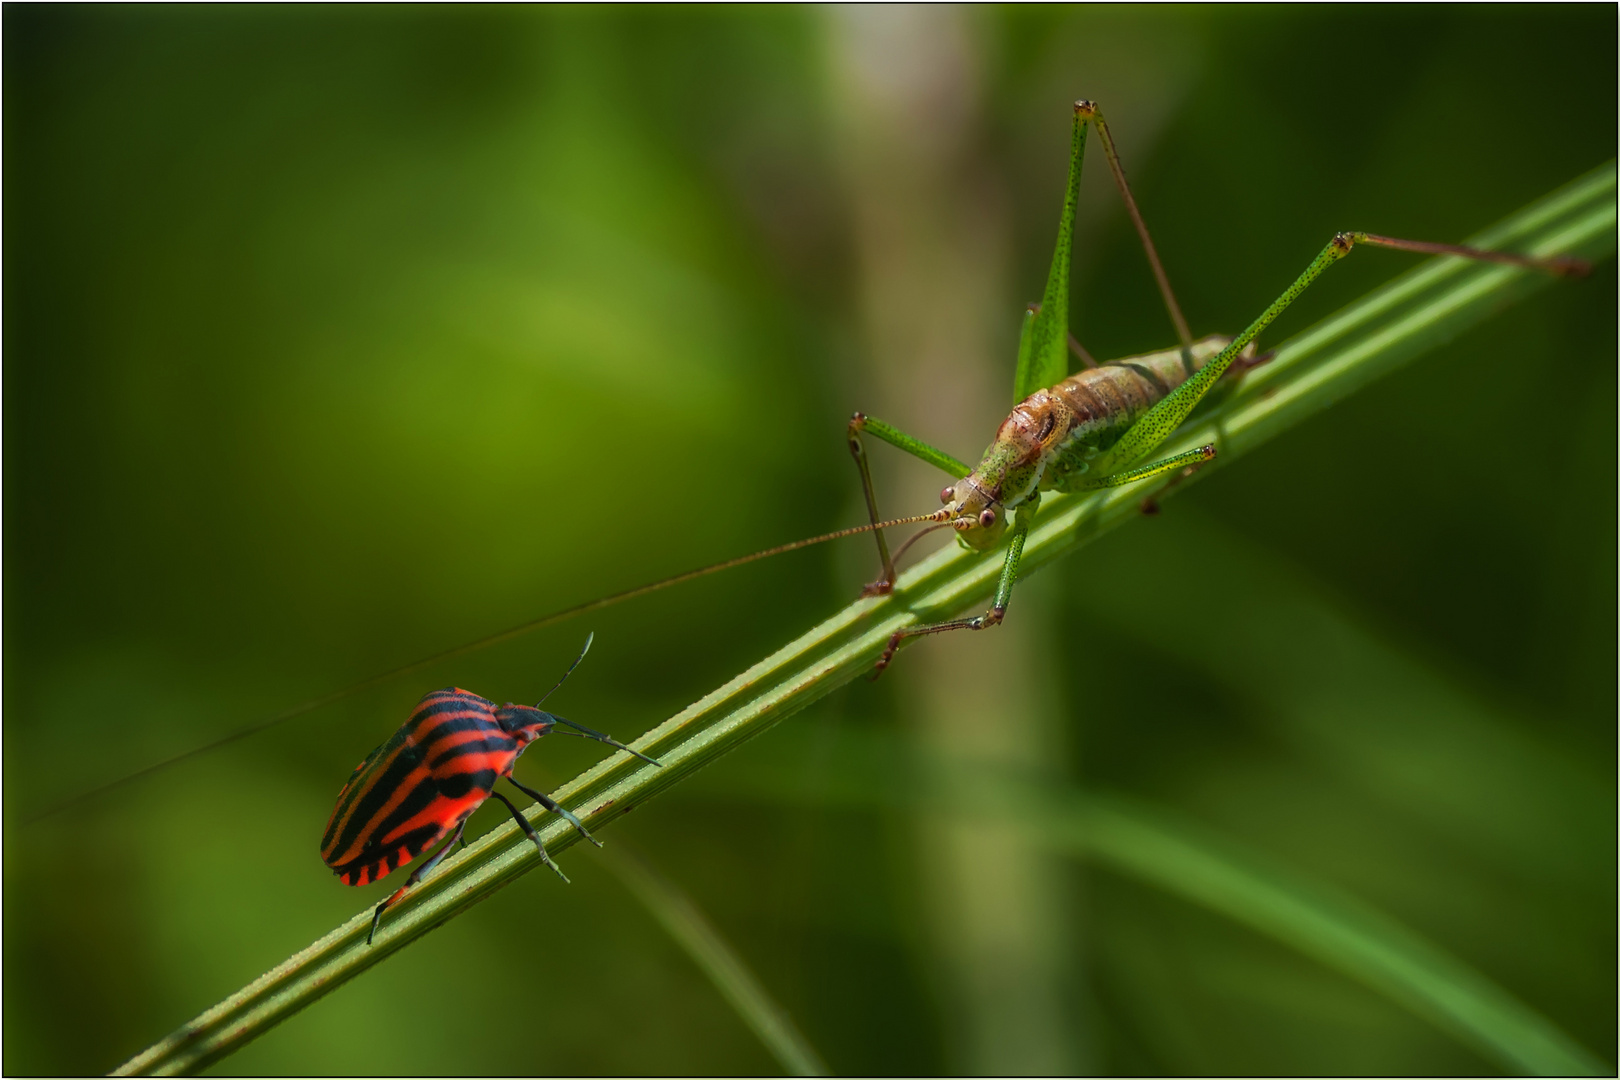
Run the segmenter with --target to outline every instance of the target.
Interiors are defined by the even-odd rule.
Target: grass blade
[[[684,893],[650,867],[645,860],[619,846],[601,853],[602,860],[693,960],[790,1076],[828,1076],[827,1068],[783,1008],[777,1005],[747,966]]]
[[[1547,1019],[1477,972],[1386,915],[1338,891],[1234,852],[1226,845],[1123,802],[1070,797],[1066,814],[1052,802],[1042,807],[1038,819],[1025,822],[1077,854],[1087,854],[1121,872],[1223,914],[1371,987],[1439,1026],[1512,1073],[1549,1076],[1614,1074],[1610,1069]]]
[[[1115,871],[1219,913],[1360,982],[1444,1030],[1511,1073],[1541,1075],[1602,1075],[1614,1072],[1544,1016],[1422,936],[1342,890],[1310,878],[1139,802],[1081,791],[1048,778],[946,756],[902,738],[841,729],[831,759],[812,784],[798,765],[806,750],[784,734],[778,751],[709,793],[751,800],[865,807],[882,806],[994,820],[1017,829],[1028,842],[1107,865]]]
[[[665,768],[650,767],[621,752],[574,779],[553,795],[597,829],[865,672],[895,629],[948,617],[986,602],[995,586],[1000,560],[975,557],[952,546],[903,575],[892,597],[860,599],[638,739],[635,748],[661,758]],[[1168,455],[1215,441],[1222,451],[1214,466],[1227,467],[1242,454],[1435,344],[1453,337],[1549,280],[1517,269],[1437,259],[1423,264],[1284,345],[1270,364],[1253,373],[1221,406],[1198,418],[1162,449]],[[123,1075],[192,1072],[214,1062],[540,864],[538,855],[510,822],[451,858],[388,915],[373,947],[365,944],[369,912],[361,913],[122,1066]],[[1564,252],[1596,259],[1613,253],[1615,240],[1615,168],[1611,162],[1470,241],[1536,253]],[[1167,476],[1076,498],[1048,495],[1024,553],[1025,576],[1138,514],[1139,500],[1164,488]],[[577,841],[572,829],[544,814],[535,816],[552,851],[562,851]]]

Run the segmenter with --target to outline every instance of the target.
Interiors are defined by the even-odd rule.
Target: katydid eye
[[[948,486],[943,488],[940,494],[941,503],[950,503],[954,497],[954,486]]]
[[[979,516],[979,523],[982,527],[987,529],[993,527],[996,521],[996,515],[994,511],[990,509],[985,509]]]

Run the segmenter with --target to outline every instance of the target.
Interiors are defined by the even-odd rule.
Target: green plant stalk
[[[661,758],[664,768],[646,765],[621,751],[552,793],[596,830],[780,721],[867,671],[894,631],[916,623],[949,618],[987,601],[995,588],[1001,562],[948,547],[901,576],[893,596],[859,600],[644,735],[635,748]],[[1440,257],[1394,280],[1282,346],[1270,364],[1250,374],[1224,402],[1194,417],[1164,449],[1168,456],[1214,441],[1221,455],[1211,466],[1222,466],[1423,351],[1455,336],[1549,281],[1525,271]],[[365,945],[369,911],[358,915],[120,1067],[118,1074],[177,1074],[204,1068],[540,864],[538,855],[510,822],[490,832],[453,858],[389,912],[373,946]],[[1601,259],[1614,251],[1616,177],[1612,161],[1468,242],[1540,255],[1560,253]],[[1024,550],[1023,577],[1138,514],[1140,500],[1167,487],[1164,475],[1137,484],[1074,497],[1048,496]],[[577,841],[570,827],[541,813],[533,815],[551,851],[560,852]]]
[[[787,1012],[777,1005],[747,967],[688,897],[639,858],[619,845],[599,856],[697,965],[790,1076],[826,1076],[830,1074],[819,1056],[793,1023]]]

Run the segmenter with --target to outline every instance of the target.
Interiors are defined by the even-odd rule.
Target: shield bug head
[[[526,744],[550,732],[557,722],[557,718],[535,706],[520,705],[509,702],[495,709],[496,720],[506,732]]]

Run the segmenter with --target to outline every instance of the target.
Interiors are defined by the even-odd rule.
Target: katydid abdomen
[[[1038,392],[1019,405],[998,432],[997,441],[1010,436],[1016,418],[1026,409],[1031,417],[1040,417],[1040,427],[1049,423],[1041,412],[1049,413],[1054,431],[1063,432],[1053,451],[1042,454],[1043,471],[1038,484],[1042,490],[1064,490],[1066,478],[1087,471],[1089,459],[1113,444],[1144,413],[1212,359],[1232,340],[1229,336],[1213,335],[1196,342],[1188,350],[1191,368],[1179,347],[1115,361],[1076,373],[1050,389]]]
[[[1085,369],[1050,387],[1033,393],[1013,408],[975,469],[941,494],[953,520],[977,522],[978,528],[958,529],[963,543],[982,551],[998,544],[1007,523],[1006,513],[1024,503],[1036,490],[1072,491],[1089,473],[1092,459],[1119,439],[1146,412],[1214,358],[1231,340],[1230,336],[1212,335],[1190,344],[1186,360],[1178,347],[1131,357]]]

